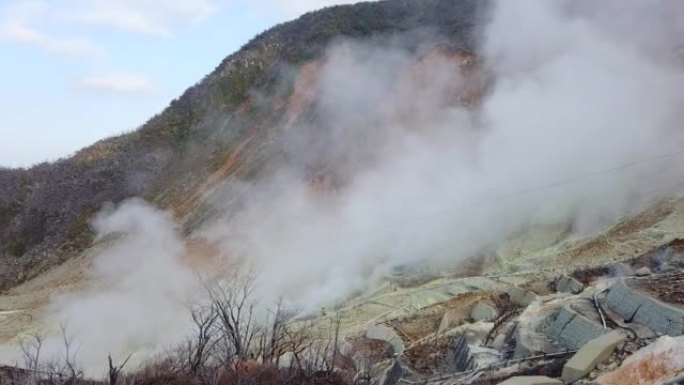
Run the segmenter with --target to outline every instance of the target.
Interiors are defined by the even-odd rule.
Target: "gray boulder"
[[[618,331],[613,331],[590,341],[581,348],[565,365],[562,372],[562,379],[566,382],[573,382],[582,378],[597,367],[597,365],[610,357],[621,342],[625,340],[625,335]]]
[[[624,263],[617,263],[609,267],[609,273],[611,277],[633,276],[634,275],[634,271],[631,266],[628,265]]]
[[[556,283],[556,291],[562,293],[570,293],[577,294],[581,293],[584,289],[584,285],[577,280],[571,277],[565,276],[561,276]]]
[[[498,315],[498,310],[486,303],[482,302],[478,302],[471,311],[470,316],[475,322],[483,321],[486,322],[492,321],[496,319]]]
[[[366,329],[365,333],[365,337],[369,339],[376,340],[381,340],[387,342],[392,348],[394,354],[401,355],[404,353],[404,345],[402,340],[396,332],[392,329],[385,326],[379,325],[371,325]]]
[[[520,305],[524,306],[528,306],[536,299],[536,295],[532,293],[526,291],[516,286],[513,286],[506,289],[506,293],[509,295],[511,302]]]

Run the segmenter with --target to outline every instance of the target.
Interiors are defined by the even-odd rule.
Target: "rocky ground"
[[[668,383],[684,373],[684,362],[681,350],[684,345],[684,307],[682,301],[684,282],[684,243],[680,238],[683,228],[684,199],[675,199],[634,217],[627,218],[612,229],[582,239],[572,239],[561,226],[535,229],[535,234],[512,240],[483,263],[471,263],[442,274],[397,272],[381,286],[313,319],[313,327],[323,330],[339,320],[340,358],[376,384],[497,384],[507,380],[522,384],[547,383],[552,380],[533,378],[515,379],[516,376],[543,376],[575,384],[635,384]],[[20,336],[41,327],[38,316],[51,295],[97,284],[86,280],[92,254],[86,253],[0,296],[0,343],[15,343]]]
[[[558,227],[539,231],[533,238],[513,240],[476,274],[470,268],[465,277],[456,271],[452,276],[428,277],[393,277],[378,291],[353,300],[338,311],[321,317],[322,326],[340,316],[342,336],[357,339],[382,339],[394,347],[394,357],[382,359],[368,357],[364,362],[357,351],[354,362],[362,362],[378,384],[497,384],[507,380],[522,384],[546,383],[552,380],[521,376],[544,376],[567,383],[636,384],[668,383],[684,373],[684,363],[680,350],[684,343],[684,307],[682,301],[684,278],[684,251],[679,236],[684,228],[681,216],[684,206],[682,200],[672,200],[623,221],[614,228],[587,238],[574,240],[562,236]]]
[[[667,292],[680,284],[684,265],[670,264],[654,273],[625,262],[606,268],[623,271],[621,276],[597,275],[586,285],[571,277],[563,276],[556,278],[488,277],[441,279],[414,289],[388,289],[341,310],[343,334],[357,342],[364,339],[383,340],[391,347],[394,356],[367,356],[363,360],[363,353],[355,352],[354,361],[373,372],[372,377],[384,384],[400,383],[415,384],[497,384],[515,376],[539,375],[562,379],[566,383],[643,384],[674,379],[684,372],[684,360],[679,359],[684,341],[684,307],[656,294]],[[401,374],[390,380],[385,377],[394,364],[401,366]],[[566,367],[580,360],[580,374],[568,375]],[[591,345],[608,337],[616,339],[614,343],[599,342],[600,351],[592,350]],[[647,315],[637,320],[640,308],[648,308]],[[681,255],[674,255],[670,261],[683,261]],[[629,372],[630,382],[624,382],[624,372]],[[664,367],[659,363],[666,358],[671,361]],[[678,349],[663,348],[664,344]],[[660,319],[652,314],[664,315]]]

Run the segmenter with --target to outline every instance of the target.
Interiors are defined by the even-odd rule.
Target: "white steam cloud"
[[[428,55],[420,57],[406,49],[347,42],[333,48],[317,73],[315,112],[320,126],[291,126],[284,142],[291,161],[269,179],[244,187],[233,181],[208,199],[219,211],[232,212],[206,225],[194,235],[217,245],[222,254],[244,259],[258,270],[258,295],[267,302],[281,296],[308,309],[339,301],[373,284],[393,268],[405,264],[452,266],[465,258],[492,251],[526,226],[571,222],[576,233],[597,230],[629,211],[679,188],[681,157],[652,158],[684,149],[681,131],[684,79],[677,58],[682,41],[668,30],[684,24],[669,11],[675,2],[649,2],[651,12],[643,13],[644,0],[588,2],[529,0],[497,3],[480,55],[491,83],[484,98],[476,108],[462,108],[448,98],[468,80],[455,61]],[[94,274],[104,285],[99,289],[60,298],[52,305],[54,319],[68,319],[88,357],[101,364],[108,353],[151,349],[178,341],[187,327],[187,302],[201,292],[191,268],[180,262],[185,246],[168,216],[134,201],[97,220],[98,234],[126,233],[122,239],[95,259]],[[326,160],[323,171],[334,176],[331,188],[320,187],[310,182],[310,167]],[[228,202],[240,201],[239,209],[225,210]]]
[[[87,376],[99,377],[104,375],[107,355],[111,353],[116,361],[122,362],[128,354],[133,353],[132,362],[140,362],[154,354],[170,349],[183,340],[192,326],[190,312],[202,287],[194,270],[182,262],[186,247],[169,215],[154,208],[140,200],[134,199],[104,210],[98,215],[93,224],[102,245],[108,245],[94,257],[90,277],[97,286],[78,292],[55,296],[44,313],[44,322],[48,330],[41,330],[31,333],[43,337],[41,356],[44,363],[57,362],[65,357],[64,337],[71,342],[71,354]],[[21,364],[23,358],[19,352],[9,352],[5,348],[0,352],[3,362]],[[24,336],[29,340],[34,337]]]
[[[683,76],[671,57],[654,55],[649,40],[631,38],[635,29],[649,31],[655,19],[641,21],[622,7],[622,17],[635,18],[629,34],[620,33],[624,21],[607,19],[600,5],[541,1],[501,2],[496,10],[482,51],[495,85],[480,107],[473,110],[446,104],[451,85],[465,80],[454,63],[427,59],[418,64],[409,51],[350,43],[335,48],[325,63],[317,86],[317,113],[325,124],[301,135],[295,129],[294,166],[251,190],[245,211],[210,226],[203,235],[257,265],[262,274],[261,288],[268,297],[282,293],[308,307],[344,298],[401,264],[454,265],[468,257],[495,250],[507,238],[527,226],[572,221],[575,233],[593,232],[655,198],[673,191],[681,177],[676,157],[620,168],[682,149],[680,129]],[[352,173],[347,183],[332,195],[317,197],[296,166],[320,157],[319,151],[340,162],[328,168]],[[619,2],[633,12],[639,12],[641,2]]]

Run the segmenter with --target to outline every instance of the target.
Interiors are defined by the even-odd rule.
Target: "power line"
[[[417,220],[422,220],[471,207],[475,207],[481,205],[499,202],[504,200],[530,194],[541,191],[572,184],[579,181],[614,172],[621,171],[634,167],[678,156],[684,155],[684,149],[669,153],[663,154],[637,161],[634,161],[617,166],[589,172],[569,178],[530,188],[517,190],[489,199],[472,202],[445,210],[438,213],[427,214],[424,216],[414,218]]]
[[[642,165],[652,163],[679,156],[684,155],[684,148],[676,151],[638,160],[607,168],[588,172],[583,174],[537,186],[530,188],[520,189],[491,198],[472,202],[450,208],[446,208],[435,212],[403,219],[395,225],[388,225],[370,226],[362,229],[358,229],[358,231],[395,230],[405,226],[405,222],[427,220],[468,208],[476,207],[503,201],[507,199],[515,198],[546,190],[573,184],[583,180],[628,169]],[[684,184],[684,181],[666,185],[660,185],[659,188],[651,190],[651,193],[664,190]],[[236,232],[231,235],[246,236],[246,232]],[[256,223],[257,225],[268,218],[264,217]],[[530,228],[535,225],[529,225],[522,228]]]

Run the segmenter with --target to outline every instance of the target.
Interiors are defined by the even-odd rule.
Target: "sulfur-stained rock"
[[[620,367],[597,378],[596,382],[601,385],[628,385],[681,383],[684,378],[680,378],[677,383],[678,376],[684,375],[684,337],[673,337],[665,336],[648,346],[639,350],[625,360]]]

